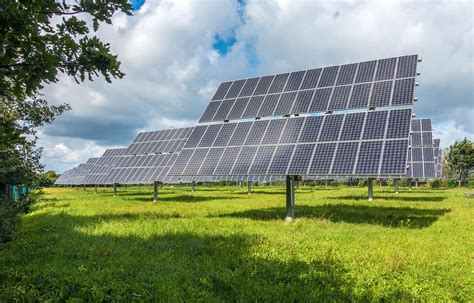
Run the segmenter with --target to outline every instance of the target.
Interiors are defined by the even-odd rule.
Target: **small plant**
[[[441,188],[442,184],[441,180],[437,179],[430,181],[429,184],[430,188],[437,189]]]

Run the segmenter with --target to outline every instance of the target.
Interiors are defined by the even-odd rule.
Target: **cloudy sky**
[[[202,1],[175,1],[135,0],[135,13],[132,17],[119,14],[113,17],[113,25],[102,27],[97,35],[104,40],[110,42],[113,52],[119,55],[126,77],[111,84],[101,80],[79,84],[66,77],[61,77],[59,82],[45,88],[45,96],[52,103],[70,103],[73,109],[40,131],[40,145],[44,146],[43,161],[47,168],[62,172],[94,156],[100,156],[106,148],[127,146],[139,131],[188,126],[192,126],[199,118],[219,82],[240,78],[417,53],[424,59],[419,68],[421,74],[416,92],[418,100],[414,108],[418,118],[432,118],[437,136],[441,138],[443,148],[465,136],[474,139],[474,99],[473,22],[474,8],[470,1],[416,1],[405,2],[377,1],[368,2],[292,1],[249,1],[226,0]]]

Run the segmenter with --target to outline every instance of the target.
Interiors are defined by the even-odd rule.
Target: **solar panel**
[[[441,178],[442,176],[442,150],[440,146],[440,139],[434,139],[433,142],[434,155],[435,173],[435,178]]]
[[[170,174],[178,176],[203,175],[284,175],[288,174],[311,175],[379,176],[402,175],[406,174],[407,155],[412,109],[393,109],[386,110],[337,114],[329,114],[322,116],[293,117],[276,119],[226,123],[221,127],[228,130],[218,132],[213,145],[204,160],[200,155],[198,161],[207,165],[198,172],[181,164],[179,158]],[[188,162],[192,154],[204,149],[198,146],[190,147],[186,146],[181,153],[186,153],[182,160]],[[202,136],[194,131],[189,140],[196,141],[193,136]],[[210,163],[217,163],[215,170],[209,168]]]
[[[225,82],[220,85],[200,119],[199,123],[271,116],[280,116],[294,113],[299,114],[363,108],[408,105],[413,105],[416,70],[418,59],[417,54],[358,63],[327,67],[248,79]],[[235,99],[239,97],[251,97],[250,99],[243,98]]]
[[[413,119],[411,122],[411,128],[412,134],[410,140],[411,147],[409,153],[408,169],[406,173],[406,178],[425,179],[437,178],[435,164],[436,158],[433,139],[432,136],[432,128],[430,119]]]

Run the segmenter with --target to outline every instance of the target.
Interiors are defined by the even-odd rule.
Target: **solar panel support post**
[[[154,184],[153,201],[156,202],[158,201],[158,181],[154,181],[153,186]]]
[[[86,185],[84,183],[83,187],[83,191],[86,191]]]
[[[368,178],[368,201],[372,201],[373,199],[373,178]]]
[[[242,190],[243,187],[243,182],[241,181],[239,181],[239,185]]]
[[[294,194],[295,188],[295,176],[290,175],[286,175],[286,216],[285,221],[290,222],[294,220],[294,216],[295,198]]]
[[[113,196],[116,196],[117,192],[117,183],[113,183]]]
[[[95,193],[97,193],[97,189],[98,185],[96,183],[94,187],[95,189]]]
[[[247,184],[247,188],[248,194],[251,194],[251,191],[252,181],[248,181]]]
[[[394,179],[394,182],[395,194],[399,194],[399,190],[398,179]]]
[[[196,191],[195,190],[195,181],[192,181],[192,192]]]

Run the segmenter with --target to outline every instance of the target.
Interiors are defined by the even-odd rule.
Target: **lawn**
[[[30,213],[24,216],[15,240],[0,247],[0,301],[46,301],[63,301],[80,298],[85,301],[138,301],[156,299],[163,301],[436,301],[470,301],[473,297],[473,198],[464,198],[464,189],[440,190],[402,188],[398,196],[389,187],[375,187],[375,200],[367,202],[367,188],[341,187],[300,187],[296,194],[296,221],[285,224],[285,196],[283,187],[254,186],[252,194],[248,195],[245,187],[199,187],[192,193],[190,187],[165,187],[160,189],[159,202],[152,202],[152,188],[119,188],[118,195],[114,197],[110,188],[100,188],[98,193],[66,188],[44,189]]]

